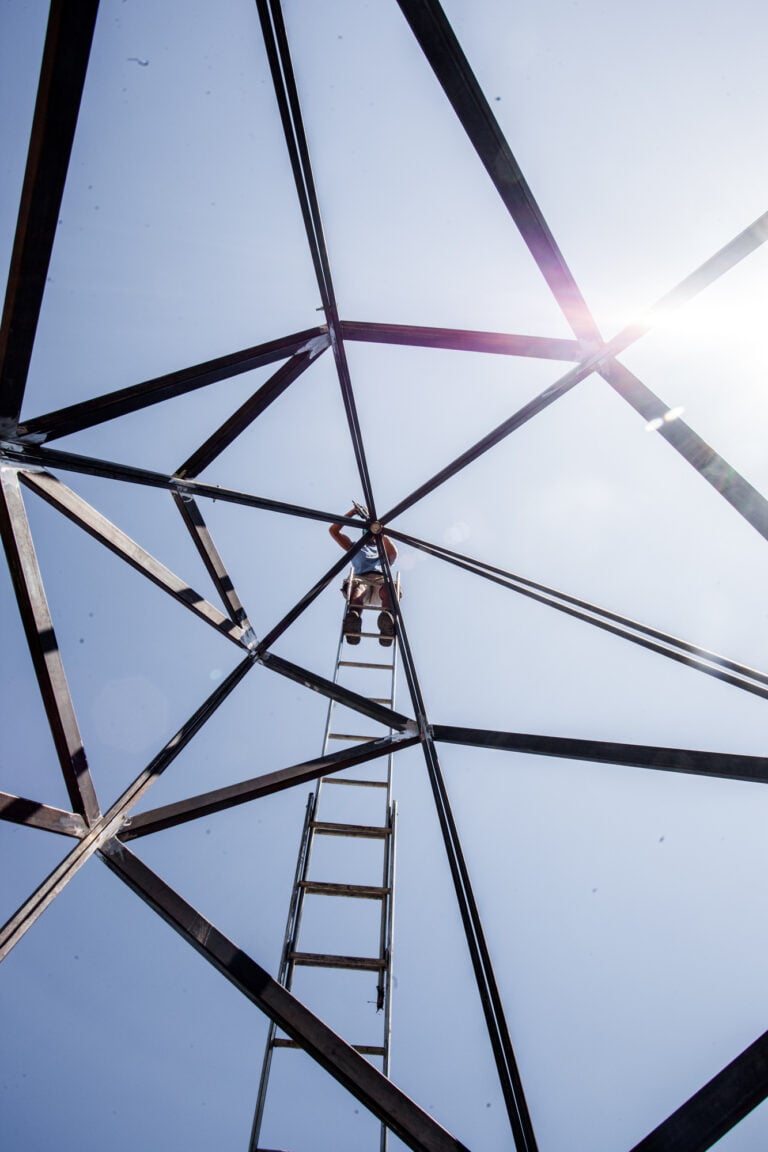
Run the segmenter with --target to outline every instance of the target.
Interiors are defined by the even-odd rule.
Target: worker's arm
[[[397,558],[398,552],[394,543],[385,534],[382,538],[382,542],[388,559],[391,565]]]
[[[343,532],[340,523],[333,523],[329,528],[329,532],[332,537],[339,545],[343,550],[348,551],[352,546],[352,540]],[[356,510],[353,506],[345,515],[349,518],[355,514]]]

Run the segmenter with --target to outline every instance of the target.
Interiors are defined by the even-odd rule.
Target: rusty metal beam
[[[107,865],[187,942],[306,1052],[415,1152],[468,1152],[467,1148],[433,1120],[369,1062],[329,1028],[249,956],[228,939],[153,872],[120,841],[113,839],[102,845],[101,852]]]
[[[52,0],[50,9],[32,129],[0,331],[0,431],[12,433],[16,427],[24,395],[32,353],[86,75],[99,0],[81,0],[76,5],[64,0]]]
[[[13,469],[0,466],[0,529],[18,605],[39,687],[60,765],[73,810],[91,824],[99,817],[99,808],[45,593],[17,475]]]

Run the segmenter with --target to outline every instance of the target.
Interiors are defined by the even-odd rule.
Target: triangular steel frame
[[[382,528],[396,540],[753,694],[768,698],[768,675],[643,624],[398,530],[397,517],[592,374],[600,376],[692,466],[767,540],[768,502],[683,420],[662,421],[669,407],[617,359],[652,326],[659,310],[686,302],[768,240],[767,212],[668,293],[642,322],[604,339],[437,0],[397,0],[403,15],[574,335],[573,340],[354,321],[339,314],[280,0],[255,0],[326,323],[20,422],[21,409],[98,10],[98,0],[52,0],[32,132],[0,334],[0,530],[33,663],[72,811],[0,792],[0,818],[74,839],[73,849],[0,931],[0,960],[95,852],[134,891],[413,1149],[456,1151],[465,1147],[333,1033],[145,865],[127,847],[128,841],[416,744],[421,744],[516,1149],[534,1152],[536,1142],[479,913],[439,762],[438,744],[451,743],[768,783],[768,758],[480,730],[435,722],[425,709],[417,666],[381,539]],[[330,512],[203,484],[197,476],[327,349],[333,357],[363,498],[370,514],[361,543],[377,540],[396,618],[412,715],[384,708],[276,655],[271,647],[349,562],[347,554],[329,569],[260,641],[255,635],[200,510],[212,498],[284,515],[360,527],[358,522]],[[25,490],[41,497],[239,647],[243,658],[107,812],[100,812],[39,572],[24,502]],[[346,354],[348,340],[561,360],[571,365],[542,392],[385,513],[377,505]],[[377,720],[395,735],[132,816],[130,810],[256,663]],[[272,363],[280,365],[267,382],[170,475],[50,448],[55,439]],[[62,483],[60,473],[82,473],[169,490],[221,597],[221,609],[209,603]],[[768,1031],[631,1150],[635,1152],[687,1152],[708,1148],[768,1095]]]

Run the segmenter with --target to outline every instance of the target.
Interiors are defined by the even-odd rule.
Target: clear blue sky
[[[632,1145],[768,1027],[766,792],[760,786],[447,747],[440,751],[491,947],[541,1152],[618,1152]],[[320,323],[318,297],[252,0],[103,0],[23,411],[27,417]],[[568,263],[608,337],[765,211],[766,8],[754,0],[642,5],[445,0],[444,7]],[[7,1149],[241,1151],[246,1145],[267,1022],[94,859],[88,863],[1,966],[0,1140]],[[285,10],[341,317],[568,337],[568,328],[393,2],[286,0]],[[400,518],[396,526],[764,668],[767,664],[766,543],[599,379],[590,379]],[[405,620],[432,722],[765,755],[765,703],[406,549],[400,552]],[[101,803],[118,795],[239,658],[230,646],[30,494],[27,503],[55,626]],[[400,812],[393,1079],[475,1152],[498,1152],[511,1146],[418,748],[400,755],[395,783]],[[559,363],[358,344],[347,350],[378,507],[388,508],[562,373]],[[622,358],[762,493],[768,493],[764,318],[768,253],[764,247]],[[270,971],[276,970],[307,790],[299,789],[138,842],[139,855]],[[361,495],[332,361],[326,354],[201,478],[341,514]],[[320,697],[257,667],[146,798],[145,808],[319,755],[325,711]],[[339,557],[322,524],[214,503],[203,511],[259,636]],[[170,472],[273,371],[267,368],[63,440],[59,446]],[[2,573],[2,790],[67,807],[7,575]],[[46,20],[42,0],[0,0],[0,269],[9,261]],[[211,600],[216,596],[167,494],[79,476],[61,478]],[[278,1072],[278,1103],[300,1082],[302,1103],[269,1138],[292,1152],[361,1150],[371,1128],[356,1102],[312,1068],[297,1082]],[[2,822],[1,920],[7,917],[70,847],[65,840]],[[334,586],[279,641],[279,654],[330,676],[342,607]],[[768,1141],[765,1105],[719,1143],[724,1152],[753,1152]]]

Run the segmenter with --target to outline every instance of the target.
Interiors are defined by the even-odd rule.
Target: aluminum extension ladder
[[[381,1042],[377,1044],[355,1043],[355,1037],[343,1037],[360,1053],[380,1062],[382,1074],[389,1076],[394,912],[396,804],[392,800],[393,754],[367,763],[365,772],[352,768],[319,780],[316,791],[309,795],[300,845],[282,952],[278,981],[290,991],[297,967],[367,971],[376,976],[374,1004],[381,1019]],[[379,903],[378,948],[366,957],[305,951],[301,948],[302,918],[308,900],[350,898]],[[359,645],[346,644],[343,619],[339,637],[333,682],[339,682],[376,702],[394,709],[395,702],[398,650],[397,637],[388,648],[378,645],[379,632],[371,630],[368,613],[381,611],[380,604],[362,606],[363,622]],[[329,882],[312,878],[313,849],[317,837],[332,837],[350,844],[361,839],[379,842],[381,852],[379,885]],[[266,1105],[273,1055],[280,1049],[301,1047],[270,1023],[258,1091],[249,1152],[259,1152],[259,1138]],[[378,824],[351,823],[340,817],[341,794],[353,789],[378,790],[384,815]],[[360,743],[380,738],[382,734],[360,735],[334,730],[334,716],[343,707],[331,701],[328,708],[322,754],[340,750],[342,742]],[[382,1123],[379,1144],[380,1152],[386,1152],[388,1129]],[[371,695],[368,690],[375,681],[384,695]],[[395,580],[398,597],[400,593],[399,573]]]

